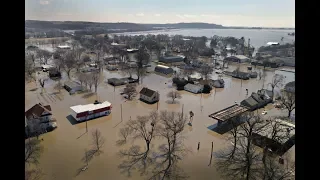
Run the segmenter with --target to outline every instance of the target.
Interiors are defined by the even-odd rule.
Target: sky
[[[145,23],[162,23],[195,22],[202,22],[218,24],[225,26],[238,26],[261,27],[295,27],[295,0],[25,0],[25,20],[69,21],[81,21],[104,22],[122,22]]]

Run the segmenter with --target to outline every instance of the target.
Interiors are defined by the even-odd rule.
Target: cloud
[[[73,14],[69,13],[57,13],[57,15],[62,16],[71,16]]]
[[[154,14],[154,16],[159,17],[162,15],[160,14]]]
[[[144,14],[143,13],[140,13],[136,14],[136,16],[144,16]]]
[[[180,18],[180,19],[184,19],[185,17],[183,15],[177,14],[176,16]]]
[[[50,0],[41,0],[38,2],[42,5],[46,5],[50,4]]]
[[[184,14],[183,16],[187,18],[194,18],[198,16],[194,15]]]

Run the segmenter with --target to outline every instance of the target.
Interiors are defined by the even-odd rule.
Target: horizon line
[[[126,22],[107,22],[89,21],[79,21],[69,20],[65,21],[49,20],[45,20],[29,19],[25,19],[25,21],[39,21],[56,22],[81,22],[98,23],[124,23],[141,24],[163,24],[161,25],[170,24],[188,23],[199,23],[210,24],[219,25],[223,27],[227,27],[244,28],[260,28],[264,29],[265,28],[272,28],[277,29],[275,28],[291,29],[295,29],[295,27],[270,27],[248,26],[225,26],[221,24],[210,23],[206,22],[184,22],[166,23],[144,23]]]

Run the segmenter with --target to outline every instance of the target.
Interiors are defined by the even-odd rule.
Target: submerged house
[[[234,56],[230,56],[225,58],[226,61],[236,62],[240,63],[249,62],[250,60],[251,59],[243,55],[236,55]]]
[[[35,104],[35,105],[25,112],[25,133],[26,137],[28,137],[45,133],[45,132],[50,131],[56,128],[57,126],[56,122],[53,122],[53,120],[51,110],[51,106],[49,105],[43,106],[40,102],[39,104]]]
[[[242,101],[241,102],[240,104],[244,106],[249,108],[251,112],[257,109],[262,108],[273,101],[273,98],[272,91],[267,90],[265,89],[261,89],[263,90],[258,90],[258,92],[257,93],[253,92],[250,97],[247,98]]]
[[[74,81],[68,81],[64,83],[64,88],[71,94],[73,94],[79,91],[82,91],[83,89],[83,87],[78,83]]]
[[[140,91],[140,100],[145,101],[143,102],[154,103],[159,101],[159,97],[160,97],[159,93],[155,91],[145,87]]]
[[[184,61],[184,57],[182,56],[163,56],[159,58],[159,61],[165,63],[169,63],[182,62]]]
[[[287,83],[284,88],[284,90],[291,93],[295,93],[295,81],[293,81],[288,83]]]
[[[217,80],[213,80],[212,86],[216,88],[224,88],[225,83],[223,79],[219,79]]]
[[[49,69],[49,77],[52,78],[60,78],[61,76],[61,72],[56,69],[57,68],[51,68],[53,69]]]
[[[198,84],[197,85],[195,84],[188,83],[188,84],[184,86],[184,90],[187,91],[197,94],[197,93],[201,93],[203,91],[204,85]]]
[[[285,153],[295,144],[295,125],[285,121],[278,119],[274,119],[276,120],[268,121],[264,122],[264,126],[263,131],[253,132],[253,144],[262,148],[265,147],[272,153],[282,156]],[[275,136],[275,128],[277,132]]]
[[[245,80],[249,80],[250,78],[250,73],[243,72],[235,70],[234,70],[231,75],[232,77]]]
[[[98,102],[97,102],[90,104],[82,105],[78,105],[70,107],[71,111],[71,114],[75,120],[79,122],[95,118],[103,116],[108,115],[111,113],[111,109],[112,107],[110,102],[106,101],[102,103]]]
[[[173,74],[174,70],[171,68],[167,66],[162,65],[158,65],[156,66],[154,71],[157,72],[161,73],[166,75]]]

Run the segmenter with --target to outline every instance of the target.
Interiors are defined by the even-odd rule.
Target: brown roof
[[[140,94],[142,94],[146,96],[150,97],[157,91],[154,91],[150,89],[144,87],[140,92]]]
[[[36,104],[31,108],[25,112],[25,115],[27,118],[32,117],[42,117],[40,116],[44,113],[42,112],[46,112],[50,114],[51,116],[51,106],[49,105],[44,106],[39,103],[40,104]]]

